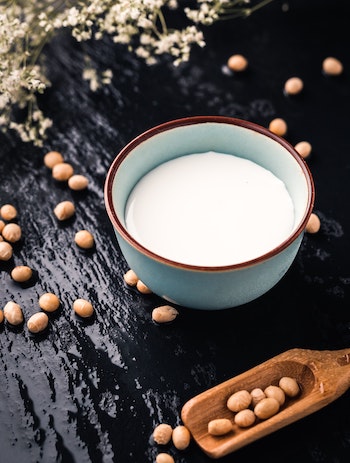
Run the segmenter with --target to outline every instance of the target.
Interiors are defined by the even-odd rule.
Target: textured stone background
[[[55,122],[43,149],[21,143],[13,134],[0,136],[0,203],[12,202],[18,209],[24,238],[16,245],[12,262],[0,264],[0,307],[12,299],[22,305],[26,319],[38,309],[37,301],[42,292],[55,292],[63,303],[58,313],[50,317],[49,331],[38,338],[29,335],[25,325],[17,330],[5,324],[0,329],[0,462],[151,463],[159,451],[150,438],[154,426],[160,422],[179,425],[181,406],[193,396],[289,348],[336,349],[350,347],[350,290],[349,245],[350,223],[348,201],[350,195],[349,126],[350,88],[349,25],[349,2],[289,1],[289,12],[282,12],[279,0],[246,20],[239,19],[206,29],[207,47],[193,52],[190,63],[175,69],[165,61],[152,69],[108,40],[85,46],[99,68],[113,68],[113,84],[94,94],[81,78],[85,51],[66,35],[59,36],[47,50],[47,65],[53,85],[41,100],[43,109]],[[316,209],[323,223],[318,235],[306,236],[293,266],[280,283],[261,299],[238,308],[216,312],[181,309],[179,318],[169,326],[156,326],[151,319],[151,310],[162,302],[157,296],[144,296],[125,287],[122,276],[128,268],[118,249],[104,206],[103,187],[108,168],[117,152],[135,136],[154,125],[180,116],[215,114],[245,118],[265,126],[275,117],[284,117],[290,127],[286,138],[293,144],[306,138],[314,147],[308,162],[316,183]],[[350,396],[348,392],[326,408],[221,460],[227,462],[344,463],[350,460]],[[53,180],[42,159],[47,150],[57,150],[91,181],[87,192],[75,193]],[[97,314],[91,322],[82,322],[72,315],[71,303],[79,296],[92,300]],[[206,463],[210,461],[194,443],[183,453],[167,447],[178,463]],[[23,262],[35,269],[35,281],[25,286],[12,282],[9,273],[12,267]],[[52,212],[55,205],[66,198],[76,203],[76,216],[65,224],[58,223]],[[83,253],[73,244],[74,233],[83,227],[93,231],[97,249]],[[228,56],[240,52],[249,58],[250,68],[243,75],[231,75],[225,68]],[[320,72],[323,58],[336,55],[344,64],[344,74],[333,79]],[[283,82],[293,75],[302,77],[306,86],[302,94],[294,98],[283,95]]]

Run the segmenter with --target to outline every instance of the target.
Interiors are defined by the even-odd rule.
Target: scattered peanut
[[[243,55],[239,54],[233,54],[228,60],[227,65],[229,69],[235,72],[240,72],[244,71],[247,67],[248,65],[248,61]]]
[[[94,245],[95,241],[93,235],[87,230],[79,230],[75,235],[74,241],[80,248],[87,249],[91,249]]]
[[[279,410],[280,406],[279,402],[274,398],[270,397],[269,397],[262,399],[254,408],[254,412],[257,417],[264,420],[269,418],[276,414]]]
[[[0,323],[3,323],[4,319],[4,313],[2,309],[0,309]]]
[[[58,203],[54,209],[54,213],[58,220],[63,221],[68,219],[72,217],[75,213],[75,208],[74,204],[70,201],[65,201]]]
[[[179,450],[185,450],[189,445],[191,440],[191,436],[190,432],[187,427],[182,425],[179,425],[174,428],[172,435],[172,440],[175,447]]]
[[[5,241],[0,241],[0,261],[6,261],[10,260],[13,254],[13,249],[10,243],[9,243]]]
[[[275,398],[281,406],[285,403],[285,394],[283,390],[279,387],[274,385],[271,385],[266,388],[265,388],[264,392],[267,398],[268,397]]]
[[[254,388],[251,392],[252,401],[251,403],[253,407],[261,400],[266,397],[266,396],[262,389],[260,388]]]
[[[60,162],[62,163],[55,164],[52,169],[52,176],[55,180],[60,181],[66,181],[71,177],[73,176],[74,172],[74,170],[71,164],[64,162]]]
[[[208,424],[208,433],[215,436],[219,436],[224,435],[232,431],[233,429],[232,423],[229,419],[225,418],[218,418],[220,419],[215,419],[210,421]]]
[[[57,164],[65,162],[64,161],[64,159],[61,153],[56,151],[51,151],[47,153],[46,153],[44,157],[44,162],[45,166],[51,169]]]
[[[311,234],[316,233],[320,230],[321,224],[319,217],[314,213],[312,213],[306,225],[306,232]]]
[[[60,304],[60,300],[57,295],[54,294],[50,292],[48,292],[41,295],[38,302],[41,309],[47,312],[53,312],[57,310],[59,308]]]
[[[68,180],[68,184],[69,188],[75,191],[78,191],[86,189],[88,185],[88,181],[87,177],[84,176],[79,174],[76,174],[71,176]]]
[[[18,325],[22,323],[24,319],[22,310],[19,304],[18,304],[13,301],[8,301],[10,302],[7,302],[3,309],[4,316],[7,321],[12,325]]]
[[[143,294],[150,294],[153,292],[140,280],[138,280],[136,284],[136,287],[139,292]]]
[[[227,408],[232,411],[234,412],[238,412],[249,407],[250,403],[251,405],[252,398],[251,394],[246,390],[241,390],[234,393],[228,398],[227,403]]]
[[[159,453],[156,458],[156,463],[174,463],[175,461],[173,457],[169,454],[165,453]]]
[[[160,423],[162,424],[157,425],[154,430],[153,433],[153,438],[156,443],[160,445],[165,445],[169,443],[172,437],[173,430],[171,426],[170,425],[165,423]]]
[[[248,427],[254,424],[256,418],[255,414],[252,410],[247,408],[247,409],[242,410],[237,413],[234,418],[235,423],[240,427]]]
[[[14,223],[9,223],[4,226],[4,227],[2,231],[2,235],[5,240],[11,243],[13,243],[18,242],[21,238],[22,232],[21,228],[18,224]]]
[[[284,89],[285,93],[291,95],[295,95],[299,93],[303,90],[304,84],[302,80],[298,77],[291,77],[286,81],[284,85]]]
[[[9,221],[15,219],[17,216],[17,211],[15,207],[13,205],[9,204],[4,204],[0,209],[0,215],[4,220]]]
[[[332,75],[332,76],[339,75],[343,72],[343,66],[342,62],[338,59],[334,57],[328,57],[326,58],[325,58],[322,64],[322,68],[325,74]]]
[[[74,310],[76,314],[83,318],[87,318],[92,316],[94,312],[94,308],[90,302],[84,299],[79,298],[73,302],[73,310]]]
[[[279,386],[284,392],[286,396],[290,397],[294,397],[298,395],[300,391],[300,390],[299,386],[295,378],[289,377],[282,377],[279,382]]]
[[[32,269],[28,266],[22,265],[21,266],[17,266],[12,269],[11,274],[12,279],[17,282],[24,282],[28,281],[32,277],[33,273]]]
[[[47,328],[49,319],[48,318],[47,314],[43,312],[37,312],[30,317],[27,322],[27,327],[30,332],[34,333],[38,333],[43,331]]]
[[[272,120],[269,125],[269,130],[277,135],[282,136],[286,135],[287,131],[287,125],[284,119],[280,118],[276,118]]]
[[[123,277],[126,284],[130,286],[136,286],[139,279],[138,278],[135,272],[131,269],[129,269],[124,275]]]
[[[0,234],[1,234],[3,229],[5,225],[5,222],[2,220],[0,220]]]
[[[169,305],[164,305],[162,306],[156,307],[152,312],[152,319],[157,323],[168,323],[172,321],[176,318],[179,313],[175,308]]]
[[[312,148],[311,144],[309,142],[305,141],[300,141],[302,142],[299,142],[294,146],[295,150],[299,153],[301,157],[305,159],[306,158],[311,154]]]

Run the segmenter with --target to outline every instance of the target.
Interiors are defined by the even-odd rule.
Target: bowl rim
[[[212,115],[214,116],[190,116],[174,119],[157,125],[143,132],[134,138],[126,145],[121,149],[112,162],[106,176],[104,188],[104,196],[106,211],[113,226],[127,243],[132,247],[149,258],[157,261],[166,265],[183,269],[210,272],[218,272],[243,269],[266,261],[280,253],[296,240],[299,235],[303,232],[313,210],[315,198],[315,186],[311,172],[305,161],[287,140],[259,124],[235,117]],[[112,193],[114,180],[117,172],[122,162],[134,148],[143,142],[156,135],[165,131],[184,126],[204,123],[214,123],[229,124],[249,129],[267,136],[281,145],[291,154],[299,165],[306,180],[308,193],[307,203],[305,209],[304,215],[291,235],[277,246],[257,258],[229,265],[217,266],[207,266],[182,263],[159,255],[139,243],[128,231],[119,219],[114,207]]]

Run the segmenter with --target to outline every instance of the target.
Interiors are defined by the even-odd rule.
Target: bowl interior
[[[124,215],[126,202],[132,189],[143,176],[160,164],[172,159],[189,154],[210,151],[215,151],[233,155],[248,159],[271,171],[276,176],[283,181],[294,203],[295,223],[292,233],[299,227],[311,209],[312,197],[312,180],[304,162],[287,142],[271,133],[268,130],[254,124],[239,121],[235,123],[219,121],[204,121],[193,118],[193,123],[189,123],[187,118],[182,126],[181,123],[165,124],[142,134],[130,143],[120,152],[111,168],[111,174],[108,180],[111,191],[112,204],[108,204],[115,211],[115,216],[122,226],[125,227]]]

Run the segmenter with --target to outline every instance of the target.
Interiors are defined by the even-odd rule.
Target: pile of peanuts
[[[343,64],[337,57],[329,56],[322,61],[321,66],[322,73],[326,76],[335,78],[343,73]],[[304,82],[299,76],[292,76],[285,81],[283,87],[283,93],[288,97],[293,97],[301,93],[304,88]],[[235,73],[242,73],[248,69],[248,59],[244,56],[240,54],[234,54],[227,59],[227,69]],[[276,117],[270,121],[268,127],[270,131],[279,136],[284,137],[288,134],[288,126],[286,121],[280,117]],[[307,159],[310,155],[312,151],[312,146],[310,142],[304,140],[295,144],[294,148],[303,159]],[[319,216],[313,212],[305,228],[306,232],[312,234],[316,233],[320,230],[321,224]]]
[[[11,204],[3,204],[0,208],[0,262],[10,262],[14,253],[13,246],[22,239],[22,230],[18,222],[18,213],[16,207]],[[66,182],[71,190],[78,191],[88,188],[88,180],[84,175],[75,174],[72,166],[64,160],[62,154],[56,151],[50,151],[44,155],[44,163],[46,167],[52,170],[52,175],[55,180],[62,182]],[[49,323],[49,318],[47,314],[57,311],[61,304],[59,297],[53,293],[47,292],[39,296],[38,305],[40,310],[31,315],[26,322],[29,333],[40,333],[45,331]],[[6,322],[11,326],[18,326],[24,323],[23,308],[16,302],[10,299],[0,311],[0,323]],[[91,302],[85,299],[79,298],[73,301],[72,308],[75,314],[83,318],[91,318],[95,311]],[[26,265],[17,265],[12,267],[11,272],[12,280],[19,283],[26,283],[33,279],[33,269]],[[66,220],[74,215],[76,206],[70,201],[63,201],[54,208],[53,212],[58,220]],[[94,247],[95,243],[93,235],[87,230],[80,230],[75,233],[74,241],[80,249],[90,249]]]
[[[167,423],[161,423],[155,427],[152,436],[154,441],[157,445],[164,446],[168,445],[172,441],[174,447],[178,450],[183,450],[187,449],[191,441],[191,436],[190,432],[187,427],[183,425],[179,425],[173,428]],[[162,452],[157,455],[156,459],[156,463],[174,463],[174,459],[170,453]]]
[[[248,390],[242,389],[235,392],[228,397],[226,404],[228,410],[234,413],[233,420],[226,418],[218,418],[211,420],[208,424],[208,433],[214,436],[221,436],[233,431],[233,423],[242,428],[246,428],[255,424],[257,420],[265,420],[278,413],[280,409],[285,403],[287,399],[296,397],[300,392],[300,388],[295,378],[285,376],[279,379],[279,385],[270,385],[263,390],[258,387],[249,392]]]

